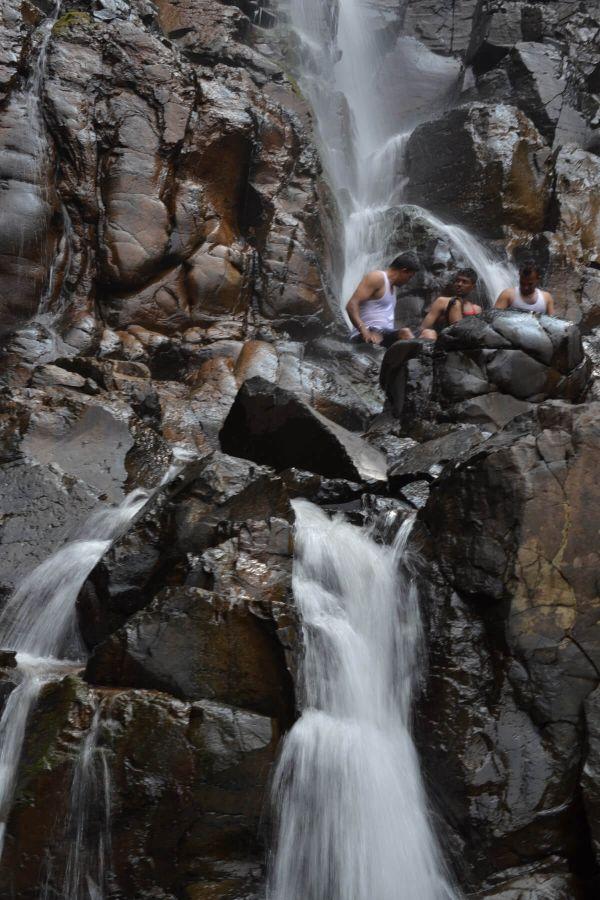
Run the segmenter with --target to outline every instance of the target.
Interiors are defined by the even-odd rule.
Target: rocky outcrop
[[[508,106],[488,106],[476,103],[450,112],[440,118],[420,126],[411,135],[407,147],[408,201],[418,203],[443,216],[458,220],[477,233],[488,238],[500,238],[508,225],[534,234],[543,228],[549,196],[548,169],[548,151],[537,130],[518,109]],[[458,197],[455,188],[457,180],[462,184]]]
[[[426,555],[440,567],[450,586],[441,600],[433,585],[430,591],[433,660],[430,685],[422,708],[433,766],[443,758],[453,774],[444,801],[465,840],[463,847],[479,877],[492,878],[491,857],[507,869],[536,861],[555,868],[561,860],[584,881],[595,868],[587,845],[587,823],[581,802],[580,774],[586,745],[583,723],[584,703],[599,682],[599,637],[596,624],[595,537],[593,460],[598,439],[598,410],[595,405],[574,407],[557,401],[540,405],[529,416],[475,450],[453,470],[435,482],[421,518],[429,533]],[[463,721],[443,721],[435,710],[447,709],[456,693],[471,700],[462,707]],[[589,700],[588,717],[595,708]]]
[[[301,401],[293,394],[257,377],[248,380],[240,390],[220,433],[221,446],[225,451],[280,468],[297,467],[328,476],[338,475],[353,481],[381,482],[386,478],[384,457],[354,434],[336,425]]]
[[[260,850],[257,841],[261,803],[278,733],[270,718],[209,701],[186,703],[155,691],[91,689],[72,675],[46,688],[37,708],[27,742],[17,790],[18,798],[5,851],[1,890],[23,897],[36,896],[41,872],[45,884],[59,896],[64,896],[74,874],[72,831],[80,823],[79,852],[90,860],[78,872],[83,887],[87,876],[108,890],[116,883],[126,896],[255,896],[260,868]],[[78,809],[71,785],[73,770],[80,758],[82,740],[92,733],[87,775],[96,806],[87,810]],[[108,810],[110,817],[111,865],[98,880],[97,862],[103,839],[107,841],[104,818]],[[105,765],[110,768],[109,809],[105,808]],[[26,845],[28,866],[17,864]]]
[[[518,2],[369,2],[369,17],[378,23],[385,97],[400,122],[421,122],[405,147],[402,134],[368,164],[395,162],[402,205],[374,216],[394,247],[417,249],[423,270],[401,293],[397,316],[417,327],[429,302],[471,258],[462,233],[429,213],[466,226],[503,253],[540,261],[564,321],[491,313],[446,330],[436,345],[397,345],[385,359],[382,382],[401,416],[395,419],[377,383],[383,351],[349,344],[331,311],[326,273],[340,274],[334,204],[315,152],[312,119],[296,82],[285,73],[274,4],[212,0],[64,0],[59,8],[43,0],[0,0],[0,483],[0,598],[68,539],[89,535],[86,523],[141,486],[148,500],[91,572],[78,598],[77,613],[89,660],[53,672],[28,720],[0,878],[2,897],[72,896],[75,847],[93,867],[110,844],[106,872],[78,870],[104,896],[239,900],[264,895],[265,801],[272,763],[299,702],[297,666],[303,643],[292,596],[293,500],[301,496],[370,529],[384,541],[420,509],[410,548],[425,561],[419,572],[432,660],[417,715],[419,743],[441,829],[461,885],[476,900],[594,896],[600,860],[598,710],[600,659],[595,581],[597,408],[569,403],[600,396],[597,164],[600,83],[595,42],[600,22],[591,4]],[[14,655],[0,647],[0,706],[18,683]],[[330,110],[352,128],[350,105],[334,90]],[[332,33],[337,16],[322,3],[322,30]],[[582,331],[595,369],[592,385],[578,332]],[[83,775],[90,807],[75,808]]]
[[[240,10],[205,0],[196,8],[164,2],[156,10],[140,2],[114,8],[112,15],[62,10],[44,53],[43,105],[50,135],[41,121],[39,133],[44,140],[56,139],[61,147],[56,183],[51,155],[47,159],[48,168],[31,178],[45,197],[58,190],[64,208],[56,223],[68,248],[68,259],[61,262],[68,321],[73,327],[84,313],[96,315],[92,303],[96,297],[100,319],[115,331],[134,337],[136,326],[169,337],[228,314],[244,322],[253,296],[264,315],[282,322],[322,314],[326,305],[318,259],[321,248],[314,181],[315,161],[302,132],[303,108],[275,64],[243,43],[250,23]],[[37,248],[30,264],[44,276],[42,261],[52,262],[52,248]],[[23,299],[13,318],[25,320],[35,308]],[[17,201],[10,198],[4,213],[23,222]],[[12,128],[11,145],[35,158]],[[13,95],[18,115],[23,115],[23,96]],[[1,282],[3,295],[11,295],[10,281]],[[31,292],[40,295],[39,277]],[[4,128],[13,127],[4,114]]]
[[[387,351],[382,363],[381,384],[396,412],[409,431],[419,427],[418,417],[426,410],[429,421],[450,417],[456,420],[492,425],[494,430],[528,409],[528,405],[550,398],[564,398],[575,401],[583,397],[590,381],[591,363],[584,355],[580,331],[571,323],[547,316],[537,317],[511,310],[486,312],[479,316],[466,319],[442,331],[435,345],[416,341],[399,342]]]

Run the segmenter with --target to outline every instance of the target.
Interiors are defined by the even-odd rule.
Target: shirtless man
[[[519,285],[502,291],[495,302],[495,309],[515,309],[533,313],[554,315],[554,299],[550,293],[539,288],[540,271],[534,260],[527,260],[521,267],[519,271]]]
[[[453,324],[466,316],[477,315],[481,313],[481,307],[468,299],[469,295],[475,288],[478,278],[476,272],[470,268],[464,268],[457,271],[452,286],[453,294],[449,296],[439,296],[432,304],[420,327],[420,338],[428,340],[436,341],[440,330],[448,324]]]
[[[346,306],[346,311],[354,327],[349,340],[356,343],[381,344],[386,347],[399,340],[412,337],[410,330],[395,327],[395,318],[396,298],[394,288],[407,283],[419,269],[418,257],[411,253],[404,253],[394,259],[386,269],[373,271],[364,276]]]

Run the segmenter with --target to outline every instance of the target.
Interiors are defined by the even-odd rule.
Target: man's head
[[[457,271],[453,283],[453,291],[457,297],[466,297],[476,286],[478,279],[477,273],[471,268],[462,268]]]
[[[526,297],[533,294],[539,283],[541,274],[538,266],[535,261],[531,259],[524,262],[520,268],[519,273],[519,286],[521,294]]]
[[[389,264],[388,271],[388,276],[391,284],[398,286],[405,284],[412,278],[419,269],[420,265],[417,257],[414,253],[406,252],[398,256]]]

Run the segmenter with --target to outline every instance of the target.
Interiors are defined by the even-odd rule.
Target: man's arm
[[[366,343],[376,343],[380,340],[379,337],[370,332],[368,328],[362,320],[360,313],[360,305],[366,301],[372,299],[374,294],[383,287],[384,280],[382,274],[378,272],[370,272],[361,281],[355,291],[346,305],[346,310],[353,325],[357,328]]]
[[[544,292],[546,303],[546,314],[552,316],[555,314],[555,302],[553,296],[548,292]]]
[[[433,328],[442,314],[443,314],[447,305],[449,298],[441,296],[434,301],[420,326],[421,331]]]
[[[501,292],[497,299],[495,303],[495,308],[500,309],[508,309],[510,306],[512,297],[510,289],[506,289]]]

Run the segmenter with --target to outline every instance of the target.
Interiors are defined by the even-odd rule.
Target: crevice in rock
[[[600,670],[594,661],[585,649],[576,639],[570,632],[564,636],[571,641],[579,650],[589,663],[595,672],[600,680]]]

